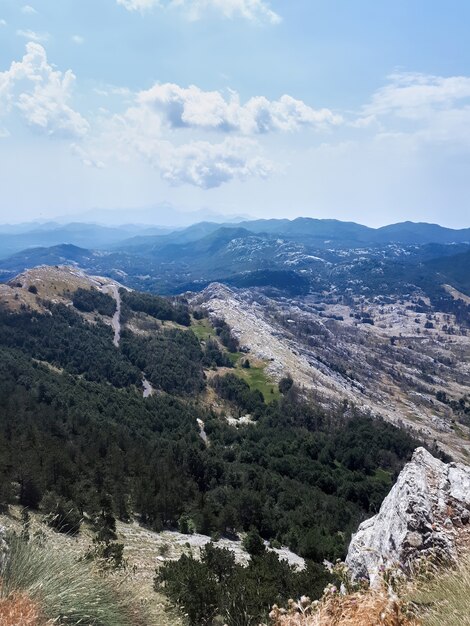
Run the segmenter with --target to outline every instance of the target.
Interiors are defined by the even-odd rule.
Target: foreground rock
[[[354,579],[368,578],[372,586],[379,582],[381,569],[398,565],[406,571],[417,556],[434,556],[446,560],[456,558],[459,542],[470,533],[470,467],[459,463],[446,464],[435,458],[423,448],[418,448],[399,476],[397,482],[383,503],[377,515],[361,524],[350,545],[346,561]]]

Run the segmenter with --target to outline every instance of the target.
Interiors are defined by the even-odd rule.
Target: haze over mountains
[[[377,287],[378,291],[411,282],[415,284],[435,284],[456,280],[456,287],[465,291],[469,287],[467,271],[470,257],[470,229],[455,230],[432,224],[406,222],[375,229],[351,222],[298,218],[294,220],[280,219],[244,221],[232,224],[201,222],[185,228],[172,230],[142,225],[126,225],[114,227],[80,223],[65,224],[46,223],[28,230],[28,225],[11,228],[0,227],[0,275],[6,280],[25,269],[41,265],[76,264],[89,271],[114,278],[131,287],[162,293],[177,293],[188,290],[199,290],[214,280],[238,286],[271,286],[303,291],[313,288],[329,288],[334,284],[358,291],[360,284],[374,285],[381,276],[386,287]],[[455,263],[450,259],[461,254]]]

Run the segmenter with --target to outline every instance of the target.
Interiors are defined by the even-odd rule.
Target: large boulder
[[[377,515],[361,524],[357,532],[352,538],[346,561],[353,579],[367,578],[373,587],[380,582],[382,569],[398,566],[406,572],[414,559],[420,555],[428,555],[447,560],[455,559],[459,537],[465,532],[470,532],[470,467],[459,463],[446,464],[435,458],[423,448],[417,448],[414,453],[411,461],[404,467],[391,491],[384,501]]]

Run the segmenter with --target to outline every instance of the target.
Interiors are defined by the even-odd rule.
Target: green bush
[[[286,394],[292,387],[294,382],[291,376],[289,375],[288,375],[284,377],[279,381],[279,390],[282,394]]]
[[[162,591],[186,614],[190,626],[198,626],[213,624],[215,617],[228,626],[256,626],[266,622],[270,609],[274,603],[285,604],[290,597],[298,597],[307,590],[317,597],[330,579],[322,566],[314,567],[310,563],[304,571],[298,573],[284,561],[280,561],[276,554],[266,551],[259,556],[253,556],[246,567],[236,563],[234,555],[231,551],[219,548],[209,543],[201,551],[201,561],[197,560],[191,556],[184,555],[177,561],[166,562],[157,572],[155,579],[155,588]]]
[[[265,546],[262,538],[259,533],[256,529],[252,529],[246,536],[243,542],[243,546],[251,556],[259,556],[265,552]]]
[[[41,507],[46,516],[46,522],[58,532],[71,535],[75,535],[79,533],[81,521],[81,515],[73,502],[66,500],[62,497],[52,492],[47,492],[41,503]]]

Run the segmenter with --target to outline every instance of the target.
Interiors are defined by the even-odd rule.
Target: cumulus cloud
[[[84,42],[85,41],[83,37],[79,35],[73,35],[71,39],[73,43],[74,43],[78,45],[82,45]]]
[[[77,112],[68,105],[75,80],[74,73],[70,69],[63,73],[53,68],[48,62],[46,52],[39,43],[29,42],[26,47],[26,53],[21,61],[12,63],[9,69],[0,73],[0,107],[4,113],[11,113],[17,110],[31,127],[50,136],[64,136],[81,137],[87,133],[89,126],[87,121]]]
[[[211,189],[233,180],[243,180],[254,177],[266,178],[273,170],[273,164],[262,156],[261,145],[253,138],[272,132],[289,132],[303,128],[322,129],[341,123],[341,118],[327,109],[316,110],[286,94],[275,102],[262,97],[251,98],[246,104],[241,104],[239,96],[231,91],[226,98],[219,91],[206,92],[195,86],[185,89],[173,84],[163,84],[135,94],[133,103],[123,113],[107,118],[105,114],[99,125],[103,130],[101,140],[90,148],[85,159],[89,164],[96,161],[107,162],[110,158],[129,159],[133,153],[143,158],[159,171],[163,179],[174,185],[189,184],[205,189]],[[228,135],[223,142],[208,141],[204,134],[217,132]]]
[[[49,33],[39,33],[29,29],[24,30],[20,29],[16,31],[17,35],[34,42],[44,42],[48,41],[50,37]]]
[[[219,13],[226,18],[230,18],[241,17],[251,21],[261,21],[276,24],[281,21],[280,16],[273,11],[266,0],[117,0],[118,4],[125,7],[128,11],[138,11],[142,12],[156,7],[163,8],[179,8],[184,10],[190,19],[200,19],[203,15],[209,11],[214,11]]]
[[[160,153],[158,159],[162,177],[173,185],[190,184],[205,189],[215,188],[235,179],[242,180],[254,177],[266,178],[272,171],[271,163],[256,154],[256,146],[249,141],[241,139],[227,139],[223,142],[215,144],[204,141],[193,142],[177,147],[165,143],[160,146]]]
[[[174,133],[168,133],[166,127],[162,126],[160,118],[147,108],[137,105],[129,107],[123,114],[108,117],[105,113],[99,125],[102,130],[101,137],[91,137],[75,152],[85,164],[95,166],[117,159],[124,162],[140,157],[158,171],[161,177],[173,186],[188,184],[204,189],[212,189],[234,180],[244,180],[255,177],[264,178],[270,175],[273,169],[272,163],[261,155],[260,146],[254,140],[244,137],[228,137],[224,141],[215,143],[204,140],[195,140],[192,132],[179,143],[175,143]]]
[[[294,131],[304,127],[323,129],[340,124],[342,120],[340,116],[336,115],[329,109],[314,109],[288,95],[283,95],[278,101],[271,101],[264,97],[253,97],[243,106],[237,93],[231,92],[227,100],[219,91],[206,92],[195,86],[183,88],[175,84],[166,83],[138,93],[138,101],[140,105],[147,107],[161,117],[162,121],[171,128],[196,128],[226,132],[238,132],[246,135],[261,134],[277,131]]]
[[[7,24],[6,20],[2,19],[0,19],[0,26],[6,26]]]

